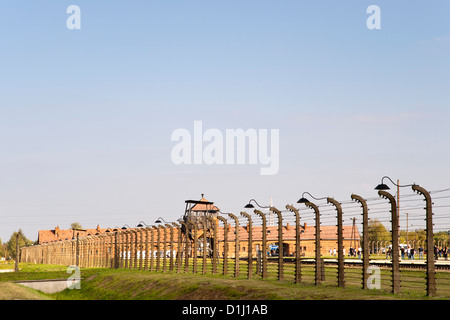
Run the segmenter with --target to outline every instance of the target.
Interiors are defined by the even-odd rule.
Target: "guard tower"
[[[205,224],[207,230],[213,227],[207,217],[217,219],[218,214],[220,211],[214,204],[214,203],[209,201],[204,198],[204,194],[202,194],[201,200],[185,200],[186,205],[185,212],[183,219],[185,222],[189,221],[196,224],[197,228],[202,229]]]
[[[181,229],[184,234],[192,241],[194,240],[194,234],[191,223],[197,227],[197,240],[203,238],[206,243],[206,248],[203,248],[203,241],[198,242],[198,246],[195,250],[196,254],[200,255],[205,249],[209,256],[211,256],[214,244],[213,237],[211,230],[214,227],[208,217],[213,218],[214,224],[220,211],[214,204],[215,203],[209,201],[204,198],[204,194],[202,194],[201,200],[185,200],[186,206],[183,218],[184,222],[189,222],[187,231],[183,225]]]

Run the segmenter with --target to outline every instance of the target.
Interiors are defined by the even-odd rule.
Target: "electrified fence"
[[[73,265],[86,268],[121,268],[157,272],[208,274],[221,274],[225,276],[267,279],[319,285],[321,284],[342,287],[359,287],[365,289],[381,289],[394,293],[423,291],[425,295],[450,297],[450,263],[447,259],[449,207],[450,189],[429,192],[418,185],[410,185],[412,193],[395,197],[385,190],[378,190],[378,197],[366,199],[354,194],[345,201],[339,202],[332,198],[301,199],[298,206],[288,205],[284,208],[267,207],[239,212],[239,214],[223,213],[213,218],[205,216],[195,219],[141,227],[108,229],[105,233],[82,237],[76,234],[73,239],[20,248],[20,261],[30,263]],[[374,227],[374,221],[388,226],[384,233]]]

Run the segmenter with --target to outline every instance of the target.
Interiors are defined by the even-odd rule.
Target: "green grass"
[[[187,299],[202,300],[234,300],[238,299],[251,300],[293,300],[316,299],[353,299],[357,296],[368,299],[379,298],[397,298],[383,292],[372,292],[360,290],[342,290],[336,287],[303,285],[296,285],[286,281],[264,280],[249,280],[242,278],[238,279],[208,275],[157,273],[149,273],[133,270],[101,270],[84,281],[83,280],[81,290],[66,290],[52,296],[56,299],[105,300],[117,299],[124,300],[137,300],[141,299],[148,300],[183,300]]]
[[[430,298],[425,296],[425,272],[415,270],[401,270],[402,292],[396,295],[390,294],[390,271],[386,269],[381,270],[382,290],[361,290],[361,272],[359,268],[346,268],[346,289],[337,288],[337,269],[333,267],[325,267],[326,279],[321,285],[314,286],[314,266],[302,265],[302,284],[293,284],[293,265],[285,265],[284,280],[277,281],[277,265],[270,263],[269,268],[269,278],[264,280],[254,274],[251,280],[246,279],[247,271],[247,265],[241,262],[240,275],[237,279],[233,277],[234,264],[229,263],[229,275],[211,274],[202,275],[201,263],[198,267],[198,274],[167,272],[154,272],[124,269],[82,268],[81,273],[82,281],[80,290],[66,290],[59,293],[48,295],[29,289],[22,291],[14,288],[12,281],[25,280],[52,279],[66,279],[71,275],[66,272],[66,266],[23,264],[19,264],[20,272],[0,274],[0,291],[4,292],[0,299],[8,299],[8,291],[13,299],[18,299],[22,293],[24,299],[87,300],[202,300],[237,300],[241,299],[250,300],[355,300],[417,299],[421,300]],[[431,299],[450,299],[450,273],[446,272],[437,273],[438,295]],[[31,292],[37,295],[27,295]],[[218,271],[222,270],[220,265]]]
[[[51,300],[52,298],[45,294],[35,290],[22,286],[9,282],[0,282],[0,300]]]

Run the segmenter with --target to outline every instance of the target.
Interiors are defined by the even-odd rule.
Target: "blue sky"
[[[225,211],[238,212],[251,197],[267,203],[271,196],[279,207],[296,201],[303,191],[348,200],[352,192],[368,197],[376,196],[373,188],[385,174],[406,183],[415,182],[431,190],[450,187],[449,121],[450,117],[450,4],[446,1],[253,1],[41,1],[1,1],[0,6],[0,216],[0,237],[4,241],[20,227],[30,239],[36,240],[38,229],[66,228],[76,220],[85,227],[133,225],[142,220],[151,224],[159,215],[174,220],[183,214],[185,199],[197,199],[203,193]],[[260,176],[258,166],[175,166],[171,161],[171,133],[178,128],[192,129],[194,120],[202,120],[204,128],[231,129],[280,129],[280,170],[276,176]],[[367,7],[373,3],[381,7],[381,31],[366,28]],[[72,4],[81,7],[81,30],[66,29],[67,7]]]

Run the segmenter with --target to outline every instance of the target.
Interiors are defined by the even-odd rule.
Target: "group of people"
[[[417,249],[408,245],[407,247],[401,246],[400,249],[401,260],[407,259],[412,260],[416,259],[416,254],[418,254],[418,258],[419,260],[423,260],[425,251],[423,247],[421,246]],[[436,260],[442,257],[446,260],[448,260],[448,249],[446,246],[442,248],[438,248],[435,244],[434,249],[434,256]],[[386,259],[390,259],[392,256],[392,249],[393,248],[389,247],[386,252]]]
[[[418,259],[421,260],[423,259],[424,249],[421,245],[417,250],[413,247],[408,246],[400,246],[400,255],[402,260],[408,259],[411,260],[415,260],[416,258],[416,252],[418,255]],[[386,252],[386,259],[391,259],[392,257],[392,247],[388,247],[388,248]]]
[[[362,249],[360,248],[356,249],[351,247],[349,250],[349,257],[355,256],[354,257],[358,256],[358,259],[361,259],[362,251]]]
[[[416,258],[423,261],[425,251],[422,246],[416,249],[414,247],[401,245],[400,248],[400,255],[402,260],[415,260]],[[440,258],[445,258],[443,259],[448,260],[448,250],[447,246],[439,248],[435,244],[434,249],[434,255],[436,260]],[[357,249],[355,248],[351,248],[350,247],[348,257],[354,257],[358,256],[359,259],[361,259],[362,251],[361,247]],[[392,259],[392,248],[391,246],[386,249],[386,259]],[[336,248],[332,249],[329,249],[329,255],[332,257],[337,257],[337,253]],[[343,254],[345,255],[345,248]]]
[[[447,246],[443,246],[445,247],[439,249],[435,244],[434,249],[434,255],[436,260],[442,257],[446,260],[448,260],[448,250]]]
[[[361,260],[362,250],[361,248],[356,249],[351,247],[349,250],[348,256],[351,257],[355,256],[354,257],[358,256],[359,260],[360,258]],[[337,252],[336,248],[332,249],[329,249],[329,255],[332,257],[337,257]],[[345,257],[345,247],[343,250],[343,254]]]
[[[404,260],[406,256],[406,259],[413,260],[415,259],[415,255],[416,251],[415,248],[411,247],[409,245],[405,248],[403,245],[400,249],[401,259]],[[419,259],[423,259],[423,249],[421,246],[418,250],[418,251],[422,253],[422,255],[419,254]]]

